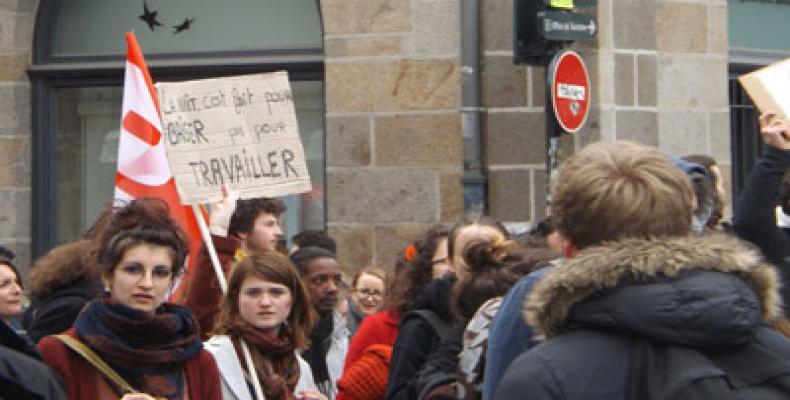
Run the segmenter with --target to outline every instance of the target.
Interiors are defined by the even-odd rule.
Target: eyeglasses
[[[368,297],[379,298],[383,297],[383,292],[379,290],[366,288],[360,288],[362,289],[357,289],[354,291],[364,297]]]
[[[448,257],[444,257],[444,258],[433,260],[430,262],[431,266],[433,266],[439,264],[449,264],[449,259]]]

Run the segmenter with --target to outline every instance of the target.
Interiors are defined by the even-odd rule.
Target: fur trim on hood
[[[575,258],[564,260],[560,266],[551,271],[537,283],[528,297],[523,316],[541,337],[552,338],[563,330],[571,308],[597,292],[617,287],[623,279],[643,280],[658,276],[676,277],[680,271],[693,269],[717,271],[738,276],[746,282],[757,295],[762,306],[762,318],[764,322],[771,323],[782,315],[778,273],[774,267],[764,262],[758,251],[744,242],[723,234],[712,234],[699,237],[683,237],[640,239],[635,238],[605,243],[581,250]]]
[[[87,256],[94,246],[90,240],[81,240],[56,247],[35,262],[30,274],[30,290],[32,295],[41,298],[61,289],[67,287],[84,280],[94,280],[98,282],[100,278],[99,268]]]

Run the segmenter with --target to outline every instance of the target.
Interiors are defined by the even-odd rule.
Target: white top
[[[332,385],[332,393],[326,396],[331,400],[337,395],[337,382],[340,378],[343,372],[345,360],[349,345],[349,331],[345,322],[341,314],[333,311],[333,331],[331,335],[331,341],[329,349],[326,356],[326,362],[329,375]]]
[[[240,361],[229,337],[225,335],[216,335],[209,339],[204,345],[205,349],[212,354],[216,362],[221,378],[223,400],[253,400],[253,397],[249,391],[249,386],[245,380]],[[311,370],[308,364],[296,353],[300,369],[300,378],[295,388],[295,392],[307,389],[316,389]]]

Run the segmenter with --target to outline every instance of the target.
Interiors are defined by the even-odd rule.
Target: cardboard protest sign
[[[786,121],[790,120],[790,58],[775,63],[739,77],[738,79],[741,84],[746,90],[758,108],[762,113],[771,110],[775,112]]]
[[[286,72],[271,73],[157,84],[163,123],[163,139],[166,144],[168,159],[183,204],[213,203],[221,200],[221,185],[226,184],[239,192],[241,198],[273,197],[310,191],[311,186],[299,133],[289,81]]]

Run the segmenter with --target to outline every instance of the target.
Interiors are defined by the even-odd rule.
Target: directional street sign
[[[538,13],[538,31],[544,40],[551,41],[589,41],[594,40],[597,30],[597,24],[594,16],[564,11],[543,11]]]

